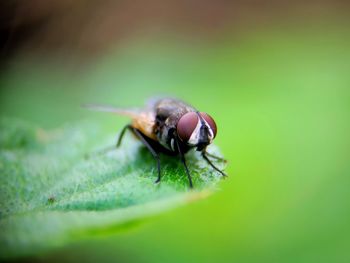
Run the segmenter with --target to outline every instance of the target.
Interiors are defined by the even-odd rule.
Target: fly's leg
[[[208,157],[210,157],[219,161],[221,161],[227,163],[227,160],[223,158],[219,157],[208,152],[205,152],[205,155]]]
[[[148,149],[156,160],[157,161],[158,175],[157,179],[155,182],[155,183],[159,183],[161,179],[161,175],[160,162],[159,155],[152,147],[147,141],[144,137],[144,136],[138,129],[130,127],[128,128],[132,129],[132,130],[134,133]]]
[[[175,135],[176,146],[177,144],[178,151],[180,155],[181,160],[185,168],[186,172],[189,182],[190,189],[191,188],[193,188],[193,185],[191,176],[189,170],[187,166],[185,157],[183,152],[182,151],[177,138],[176,137]]]
[[[202,152],[202,157],[207,161],[210,166],[220,173],[221,173],[223,177],[226,177],[227,175],[213,164],[209,158],[207,157],[206,152]]]
[[[127,129],[132,130],[132,126],[129,124],[125,126],[124,127],[120,133],[117,143],[115,147],[115,148],[119,148],[121,144],[123,138]]]
[[[117,141],[116,145],[109,146],[100,150],[94,152],[90,154],[86,154],[85,157],[87,159],[91,157],[98,156],[106,154],[111,151],[115,150],[120,147],[121,143],[127,129],[131,130],[132,126],[129,124],[125,126],[124,127],[120,133],[120,134]]]

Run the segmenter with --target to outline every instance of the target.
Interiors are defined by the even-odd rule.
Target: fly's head
[[[197,149],[197,151],[202,151],[212,142],[216,135],[217,131],[216,124],[212,117],[207,114],[203,112],[188,112],[181,117],[178,122],[176,127],[177,133],[182,142],[189,146]]]

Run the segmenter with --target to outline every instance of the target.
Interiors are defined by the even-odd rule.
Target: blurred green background
[[[88,262],[104,261],[119,262],[350,262],[350,192],[349,167],[350,145],[349,129],[350,97],[350,23],[339,6],[329,13],[327,7],[311,18],[306,15],[284,17],[276,9],[271,11],[275,19],[265,23],[253,22],[254,26],[241,26],[237,29],[228,28],[219,34],[209,33],[199,37],[168,30],[149,33],[136,33],[122,41],[112,40],[110,46],[90,56],[86,54],[72,55],[80,46],[69,45],[66,49],[47,47],[42,51],[37,43],[30,40],[12,52],[3,65],[0,78],[0,111],[2,116],[22,118],[45,128],[52,128],[82,119],[88,119],[100,124],[108,136],[120,130],[127,120],[83,110],[80,105],[86,103],[102,103],[123,106],[141,106],[146,99],[155,95],[168,95],[182,98],[199,109],[210,113],[216,120],[218,127],[216,142],[229,162],[227,170],[230,177],[221,183],[221,190],[209,198],[152,218],[130,230],[85,240],[24,260],[73,262],[79,259]],[[259,14],[259,6],[254,11]]]

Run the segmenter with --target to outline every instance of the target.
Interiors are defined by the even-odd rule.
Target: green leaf
[[[36,254],[41,251],[65,244],[84,237],[119,230],[150,216],[205,197],[217,188],[221,175],[216,172],[195,152],[191,152],[187,156],[195,188],[193,192],[189,190],[187,178],[182,165],[178,158],[161,156],[162,172],[162,182],[155,185],[156,173],[155,161],[139,141],[131,136],[126,136],[121,148],[102,155],[96,155],[86,158],[86,154],[114,144],[115,136],[107,138],[96,124],[83,122],[48,132],[21,121],[10,119],[0,119],[0,174],[0,251],[2,256],[9,257]],[[209,151],[220,156],[216,146],[210,146]],[[216,161],[217,167],[224,168],[224,164]]]

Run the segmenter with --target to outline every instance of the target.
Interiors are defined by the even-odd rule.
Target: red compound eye
[[[197,113],[193,112],[188,112],[179,119],[177,126],[177,133],[181,140],[185,142],[187,142],[190,138],[193,132],[197,125],[199,119]]]
[[[211,116],[203,112],[200,112],[201,117],[208,123],[213,132],[214,136],[215,137],[217,133],[217,127],[215,122]]]

